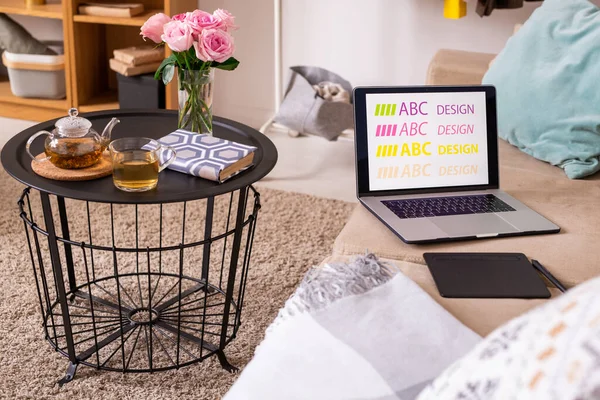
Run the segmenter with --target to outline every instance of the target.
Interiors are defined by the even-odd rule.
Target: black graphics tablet
[[[424,258],[431,272],[437,287],[442,297],[457,298],[549,298],[551,295],[544,282],[525,255],[521,253],[424,253]]]

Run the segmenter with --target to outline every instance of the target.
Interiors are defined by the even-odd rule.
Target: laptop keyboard
[[[491,213],[515,211],[516,210],[495,196],[490,194],[476,195],[446,197],[426,198],[420,198],[382,201],[383,204],[401,219],[423,218],[427,217],[448,216],[470,214]]]

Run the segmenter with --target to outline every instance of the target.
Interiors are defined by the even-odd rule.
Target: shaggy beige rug
[[[0,169],[0,197],[3,202],[0,212],[0,266],[2,273],[0,284],[0,399],[29,399],[154,399],[218,399],[227,391],[238,375],[223,371],[216,357],[178,370],[148,374],[125,374],[114,372],[97,371],[88,367],[80,366],[75,380],[61,388],[54,383],[64,375],[68,360],[54,352],[43,337],[42,320],[26,241],[16,202],[23,187]],[[320,263],[329,253],[334,240],[349,216],[354,204],[291,193],[260,189],[262,206],[260,213],[254,243],[243,312],[243,323],[235,340],[226,348],[225,353],[232,364],[242,368],[249,362],[266,329],[309,268]],[[124,239],[131,230],[130,222],[122,222],[116,234]],[[191,206],[188,221],[202,222],[201,206],[194,211]],[[156,211],[148,210],[144,215],[144,221],[152,221],[156,216]],[[75,209],[70,216],[72,222],[84,215],[83,211]],[[92,216],[100,222],[102,215]],[[39,196],[33,194],[32,199],[37,200]]]

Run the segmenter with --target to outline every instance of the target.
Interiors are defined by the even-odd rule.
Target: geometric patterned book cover
[[[219,179],[221,171],[232,165],[257,149],[256,147],[245,145],[215,137],[210,135],[194,133],[183,130],[178,130],[158,140],[161,143],[173,147],[177,153],[175,161],[167,168],[172,170],[188,174],[218,182],[223,182]],[[250,167],[251,165],[244,168],[227,178],[227,179]],[[166,152],[161,155],[161,158],[171,155]]]

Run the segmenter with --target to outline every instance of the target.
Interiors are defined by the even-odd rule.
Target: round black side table
[[[158,187],[152,191],[141,193],[126,193],[115,188],[110,177],[84,182],[68,182],[48,180],[35,174],[25,148],[26,140],[39,130],[52,130],[55,121],[45,122],[19,133],[6,144],[0,157],[6,172],[26,186],[18,202],[24,226],[35,280],[45,336],[54,349],[69,359],[66,375],[59,381],[61,385],[73,379],[79,363],[98,369],[125,372],[153,372],[183,367],[216,355],[224,369],[236,370],[226,359],[224,349],[235,338],[240,325],[253,242],[261,196],[251,185],[268,174],[276,164],[277,152],[272,142],[254,129],[230,120],[214,118],[214,136],[257,147],[253,167],[221,184],[168,170],[161,172]],[[158,139],[176,129],[177,115],[175,111],[116,110],[86,114],[99,132],[114,115],[122,122],[113,129],[113,138],[137,136]],[[43,152],[43,140],[39,139],[31,146],[34,154]]]

